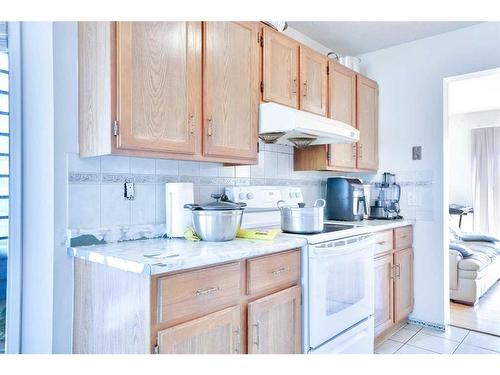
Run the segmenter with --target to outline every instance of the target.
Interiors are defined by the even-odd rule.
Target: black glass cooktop
[[[355,227],[352,225],[334,224],[324,224],[324,230],[320,233],[325,233],[334,232],[342,230],[351,229]]]

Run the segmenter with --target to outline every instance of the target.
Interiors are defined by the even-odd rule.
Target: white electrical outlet
[[[416,192],[414,188],[412,188],[408,190],[407,195],[407,200],[408,206],[417,206],[417,196]]]

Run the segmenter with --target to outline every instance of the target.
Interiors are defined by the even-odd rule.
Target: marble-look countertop
[[[304,239],[281,235],[273,240],[263,240],[237,239],[225,242],[194,242],[183,239],[168,239],[164,238],[128,241],[88,246],[68,247],[68,255],[128,271],[153,275],[211,265],[269,254],[305,246],[307,243]]]

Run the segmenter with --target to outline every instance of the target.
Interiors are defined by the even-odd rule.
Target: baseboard
[[[420,326],[425,328],[429,328],[441,331],[445,332],[444,331],[446,330],[446,326],[444,324],[438,323],[430,322],[412,317],[408,317],[408,323]]]

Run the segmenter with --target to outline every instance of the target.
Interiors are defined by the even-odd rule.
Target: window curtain
[[[472,129],[472,162],[474,225],[474,231],[489,233],[493,235],[500,236],[500,127],[487,127],[483,128]]]
[[[0,22],[0,52],[6,52],[7,50],[8,43],[7,42],[7,30],[8,26],[7,22],[1,21]]]

